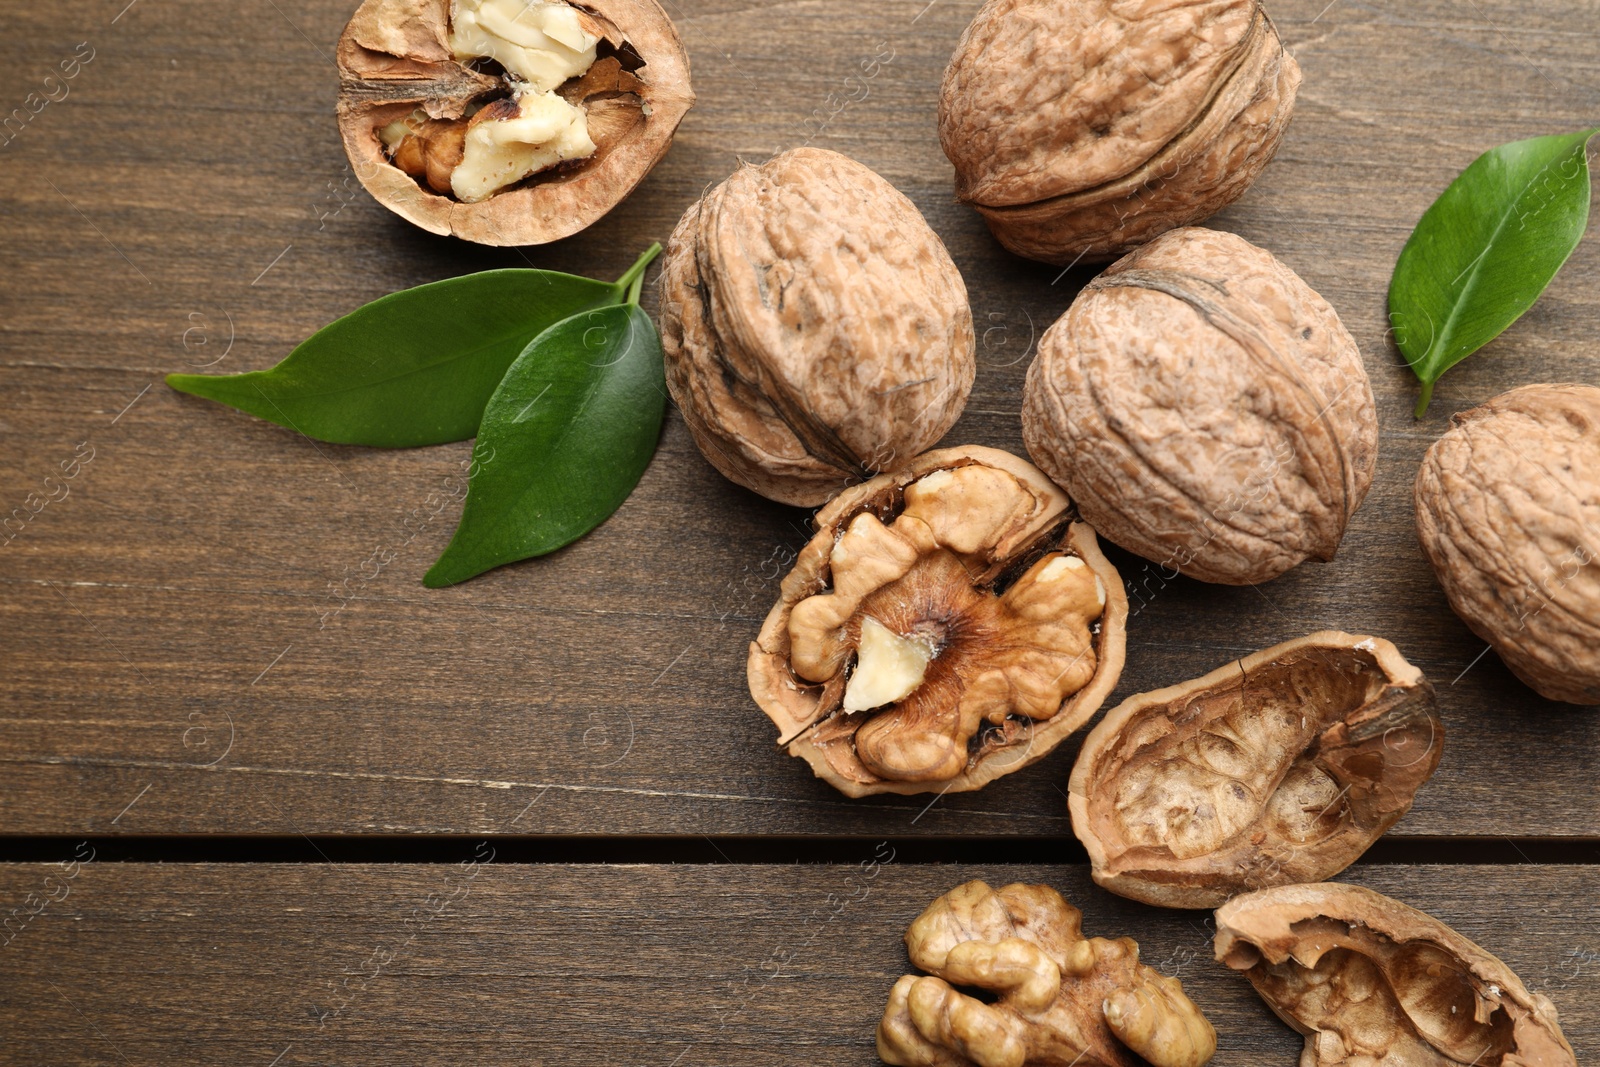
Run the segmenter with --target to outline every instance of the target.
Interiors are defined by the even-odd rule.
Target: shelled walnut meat
[[[1531,992],[1503,962],[1429,915],[1361,886],[1326,883],[1275,887],[1238,897],[1216,910],[1216,959],[1245,975],[1268,1006],[1307,1039],[1300,1067],[1345,1067],[1356,1064],[1397,1067],[1576,1067],[1575,1055],[1561,1031],[1555,1008],[1545,996]]]
[[[975,339],[966,288],[949,254],[912,203],[872,170],[836,152],[803,147],[783,153],[759,166],[745,165],[687,210],[667,245],[661,279],[662,336],[669,388],[703,454],[724,476],[775,501],[806,506],[820,505],[849,483],[898,467],[938,441],[961,414],[975,374]]]
[[[911,962],[929,975],[902,977],[896,982],[878,1029],[878,1054],[887,1063],[909,1067],[1119,1067],[1202,1067],[1216,1051],[1213,1027],[1183,991],[1180,982],[1140,963],[1138,945],[1131,939],[1083,938],[1080,912],[1048,886],[1012,884],[996,891],[982,881],[971,881],[940,897],[911,924],[905,939]],[[985,991],[980,997],[960,991],[963,986]]]
[[[939,114],[940,140],[957,173],[957,196],[976,207],[1000,242],[1018,255],[1058,264],[1112,259],[1168,229],[1198,222],[1239,198],[1271,159],[1288,125],[1301,71],[1256,0],[1202,0],[1195,2],[1116,0],[988,0],[966,30],[943,78]]]
[[[666,152],[677,126],[693,102],[687,58],[671,21],[653,0],[364,0],[340,38],[336,55],[342,83],[337,115],[346,150],[357,177],[381,204],[424,229],[490,245],[540,244],[581,231],[622,200]]]
[[[1546,698],[1586,705],[1600,705],[1600,388],[1587,385],[1526,385],[1453,417],[1451,428],[1428,450],[1414,487],[1418,537],[1453,608],[1479,638],[1491,644],[1515,675]]]
[[[1203,581],[1239,585],[1268,581],[1307,559],[1330,560],[1372,481],[1377,451],[1377,421],[1373,396],[1358,348],[1332,308],[1283,263],[1235,235],[1199,228],[1170,231],[1120,260],[1091,282],[1043,336],[1025,383],[1023,437],[1034,461],[1072,496],[1084,517],[1103,537],[1162,566]]]
[[[1119,576],[1099,551],[1093,530],[1077,521],[1069,500],[1034,467],[1003,451],[973,446],[930,452],[900,470],[852,487],[817,513],[816,534],[801,552],[749,653],[748,676],[752,696],[780,730],[779,743],[847,795],[969,791],[1040,758],[1089,719],[1115,685],[1123,663],[1127,603]]]
[[[1444,737],[1432,686],[1387,640],[1323,631],[1261,651],[1191,681],[1130,698],[1107,714],[1086,739],[1071,776],[1069,802],[1075,832],[1088,850],[1096,883],[1114,892],[1151,904],[1172,907],[1215,907],[1237,893],[1278,884],[1321,881],[1345,868],[1410,809],[1416,792],[1437,768]]]

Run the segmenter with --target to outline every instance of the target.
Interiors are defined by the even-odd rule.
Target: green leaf
[[[503,564],[548,553],[583,536],[610,516],[626,499],[642,475],[656,447],[665,408],[663,362],[659,339],[650,318],[633,302],[580,313],[549,328],[530,343],[509,370],[485,410],[474,453],[480,457],[470,479],[462,519],[449,546],[423,579],[432,588],[455,584]]]
[[[1458,176],[1422,217],[1399,257],[1389,291],[1390,316],[1397,344],[1423,386],[1416,413],[1420,419],[1430,400],[1434,383],[1446,371],[1500,334],[1532,306],[1579,242],[1587,223],[1591,190],[1585,145],[1600,128],[1510,143],[1484,153]]]
[[[475,435],[487,403],[509,366],[531,340],[556,323],[584,310],[620,303],[661,248],[655,244],[614,284],[552,271],[521,269],[488,271],[419,286],[380,298],[323,328],[268,370],[221,376],[174,374],[165,379],[173,389],[224,403],[324,442],[391,447],[423,446],[465,439]]]

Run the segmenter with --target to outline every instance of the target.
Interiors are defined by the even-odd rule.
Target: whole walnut
[[[1115,263],[1086,286],[1063,316],[1043,335],[1025,383],[1023,437],[1035,462],[1071,495],[1085,520],[1110,541],[1174,571],[1208,582],[1239,585],[1268,581],[1307,559],[1331,560],[1350,518],[1369,490],[1376,460],[1377,422],[1373,396],[1358,348],[1332,308],[1281,261],[1235,235],[1198,228],[1171,230]]]
[[[966,30],[944,75],[939,114],[940,138],[957,174],[957,195],[977,208],[1002,244],[1019,255],[1056,264],[1110,259],[1172,227],[1196,223],[1238,199],[1272,158],[1288,124],[1301,73],[1256,0],[1073,0],[988,0]]]
[[[1600,705],[1600,388],[1578,384],[1545,384],[1518,388],[1453,417],[1451,427],[1427,452],[1414,488],[1419,538],[1452,607],[1478,637],[1491,644],[1516,676],[1548,699],[1587,705]]]
[[[760,166],[745,165],[687,210],[667,245],[661,279],[661,321],[668,387],[705,458],[729,479],[777,502],[818,506],[851,483],[903,464],[938,441],[962,412],[975,375],[975,337],[965,284],[944,246],[909,200],[867,167],[835,152],[805,147],[780,154]]]
[[[664,156],[683,117],[693,103],[687,57],[672,22],[655,0],[453,0],[364,0],[341,35],[335,55],[341,81],[337,119],[354,174],[379,203],[426,230],[491,245],[543,244],[586,228],[622,200]]]

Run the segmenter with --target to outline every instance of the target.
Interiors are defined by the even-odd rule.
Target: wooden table
[[[847,801],[784,755],[744,689],[743,656],[806,529],[807,515],[735,489],[702,461],[675,412],[639,490],[606,526],[566,551],[439,592],[419,581],[454,529],[468,444],[399,452],[330,446],[165,388],[166,372],[261,369],[328,321],[388,291],[484,268],[531,265],[613,278],[733,166],[806,141],[855,155],[914,198],[967,277],[980,338],[978,384],[949,441],[1021,449],[1017,408],[1032,343],[1089,276],[1010,258],[956,202],[933,128],[938,75],[977,0],[667,0],[692,57],[698,101],[668,156],[635,195],[582,235],[548,247],[499,251],[428,236],[379,208],[355,183],[335,134],[333,46],[352,1],[68,0],[14,8],[0,54],[0,108],[25,107],[0,152],[6,237],[0,244],[0,509],[27,508],[0,557],[0,914],[16,906],[0,956],[0,1063],[873,1064],[872,1026],[891,980],[908,969],[899,933],[930,899],[968,877],[1049,881],[1084,909],[1089,932],[1139,937],[1147,959],[1180,976],[1222,1031],[1221,1064],[1291,1064],[1299,1041],[1209,956],[1206,916],[1136,906],[1091,887],[1061,794],[1078,742],[974,795]],[[1273,250],[1334,304],[1362,346],[1379,404],[1383,443],[1376,484],[1335,561],[1243,590],[1163,581],[1140,559],[1112,552],[1137,597],[1120,697],[1197,675],[1245,652],[1322,627],[1390,637],[1438,684],[1448,735],[1442,766],[1406,820],[1344,877],[1394,894],[1458,926],[1555,999],[1581,1060],[1600,1053],[1600,715],[1538,700],[1450,612],[1415,542],[1409,493],[1419,459],[1453,413],[1520,383],[1600,378],[1600,240],[1590,237],[1519,325],[1445,378],[1425,419],[1409,416],[1416,385],[1385,335],[1385,291],[1394,259],[1420,212],[1478,152],[1507,140],[1592,126],[1600,112],[1595,0],[1272,1],[1269,9],[1306,76],[1280,155],[1245,198],[1213,222]],[[859,101],[836,108],[846,77],[884,49],[892,53]],[[35,115],[24,104],[74,54],[81,68]],[[77,456],[77,474],[35,515],[46,477]],[[882,847],[896,855],[868,886],[860,866]],[[33,915],[50,876],[68,893]]]

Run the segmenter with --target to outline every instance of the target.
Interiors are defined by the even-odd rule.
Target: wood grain
[[[1301,1039],[1267,1011],[1241,977],[1212,962],[1208,913],[1152,909],[1098,891],[1079,867],[873,867],[868,845],[861,866],[679,867],[214,865],[84,864],[64,895],[0,948],[7,981],[0,984],[0,1063],[69,1065],[106,1063],[317,1064],[460,1063],[679,1067],[876,1064],[872,1034],[890,985],[910,969],[901,940],[906,926],[933,898],[966,880],[1046,882],[1082,908],[1088,936],[1135,936],[1145,961],[1179,978],[1219,1031],[1218,1065],[1265,1067],[1295,1063]],[[1600,948],[1591,918],[1600,875],[1593,867],[1359,867],[1354,879],[1428,911],[1505,960],[1530,986],[1551,996],[1581,1063],[1600,1050]],[[19,901],[61,870],[52,865],[0,865],[0,900]],[[464,849],[463,865],[491,854]]]
[[[1077,743],[974,796],[848,803],[772,747],[773,732],[743,690],[743,656],[808,519],[727,485],[700,458],[675,415],[639,491],[603,529],[566,551],[437,593],[419,583],[454,528],[466,444],[398,453],[329,446],[164,388],[164,372],[264,368],[330,319],[391,290],[472,270],[529,264],[613,277],[737,162],[808,141],[855,155],[907,191],[945,239],[967,279],[981,336],[979,382],[950,440],[1021,449],[1017,408],[1031,343],[1086,279],[1007,257],[953,195],[933,129],[937,76],[977,0],[667,1],[690,50],[699,101],[670,154],[635,195],[586,233],[547,248],[494,251],[425,235],[382,210],[353,183],[334,132],[332,48],[350,0],[214,5],[175,0],[68,0],[16,9],[0,49],[0,109],[20,106],[84,40],[94,58],[0,150],[0,198],[8,219],[0,273],[0,513],[65,486],[0,549],[0,831],[732,833],[1068,833],[1063,787]],[[1396,835],[1600,836],[1600,716],[1542,701],[1514,680],[1449,611],[1413,539],[1409,487],[1420,456],[1452,412],[1526,381],[1595,380],[1600,348],[1600,240],[1584,242],[1541,302],[1503,338],[1446,377],[1426,419],[1409,418],[1415,385],[1385,337],[1384,294],[1394,258],[1423,208],[1479,151],[1506,140],[1590,125],[1600,105],[1592,0],[1519,5],[1506,0],[1274,0],[1269,9],[1306,72],[1298,110],[1280,156],[1246,197],[1214,222],[1275,251],[1336,305],[1362,346],[1380,403],[1383,443],[1377,483],[1335,562],[1245,590],[1166,581],[1139,559],[1114,555],[1136,596],[1121,696],[1201,674],[1240,654],[1326,626],[1390,637],[1439,684],[1448,737],[1442,767]],[[862,62],[885,49],[895,57],[835,114]],[[58,473],[86,441],[94,457],[65,483]]]

